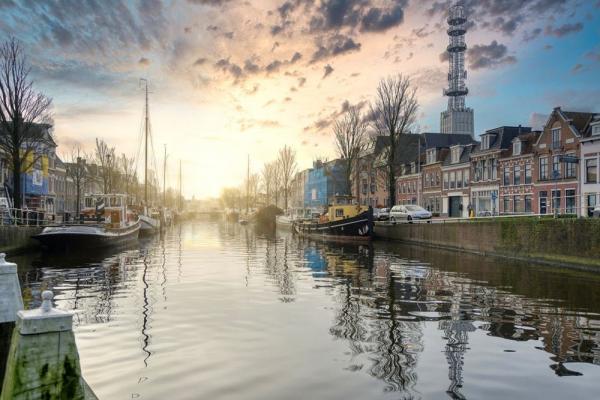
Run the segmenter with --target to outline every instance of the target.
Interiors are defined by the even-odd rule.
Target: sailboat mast
[[[246,192],[246,214],[248,214],[249,210],[249,178],[250,158],[248,153],[247,166],[247,173]]]
[[[163,207],[166,207],[166,171],[167,151],[167,146],[165,143],[164,148],[164,153],[163,172]]]
[[[144,195],[145,205],[148,206],[148,190],[147,186],[148,164],[148,133],[149,129],[148,122],[149,118],[148,113],[148,84],[146,79],[145,81],[145,157],[144,180]]]
[[[182,175],[181,170],[182,172],[181,165],[181,160],[180,158],[179,167],[179,206],[180,212],[182,209]]]

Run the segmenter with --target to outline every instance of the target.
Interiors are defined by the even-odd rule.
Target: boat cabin
[[[85,196],[84,201],[84,205],[82,213],[88,221],[93,220],[97,222],[103,222],[114,228],[121,228],[126,226],[135,219],[132,213],[128,213],[127,204],[127,195],[123,194],[94,194]]]
[[[354,217],[358,215],[363,212],[368,211],[368,206],[362,206],[358,204],[354,204],[353,196],[345,195],[339,195],[334,197],[332,204],[328,208],[328,221],[332,222]]]

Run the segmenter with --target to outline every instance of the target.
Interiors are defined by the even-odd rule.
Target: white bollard
[[[16,263],[6,262],[4,253],[0,253],[0,323],[13,322],[17,320],[17,312],[24,309],[20,286],[17,274],[17,267]]]

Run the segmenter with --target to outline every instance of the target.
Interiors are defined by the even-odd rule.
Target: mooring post
[[[16,326],[13,333],[0,400],[51,399],[67,399],[82,400],[86,398],[86,385],[81,376],[79,357],[72,328],[73,313],[53,308],[52,300],[54,294],[50,291],[43,291],[42,296],[43,301],[40,308],[18,312]]]

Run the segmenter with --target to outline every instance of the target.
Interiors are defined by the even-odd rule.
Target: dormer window
[[[436,148],[427,150],[427,164],[431,164],[436,162],[437,161],[436,154]]]
[[[416,164],[417,163],[413,162],[411,164],[411,173],[413,173],[413,174],[417,172],[416,169]]]
[[[494,135],[488,134],[482,136],[481,149],[483,150],[487,150],[490,148],[492,140],[492,136]]]
[[[513,142],[513,155],[519,155],[521,154],[521,150],[522,144],[521,140],[517,140]]]
[[[592,125],[591,135],[600,135],[600,121],[599,121]]]
[[[458,146],[451,149],[451,163],[454,164],[458,163],[460,161],[460,157],[462,152],[462,147],[460,146]]]

